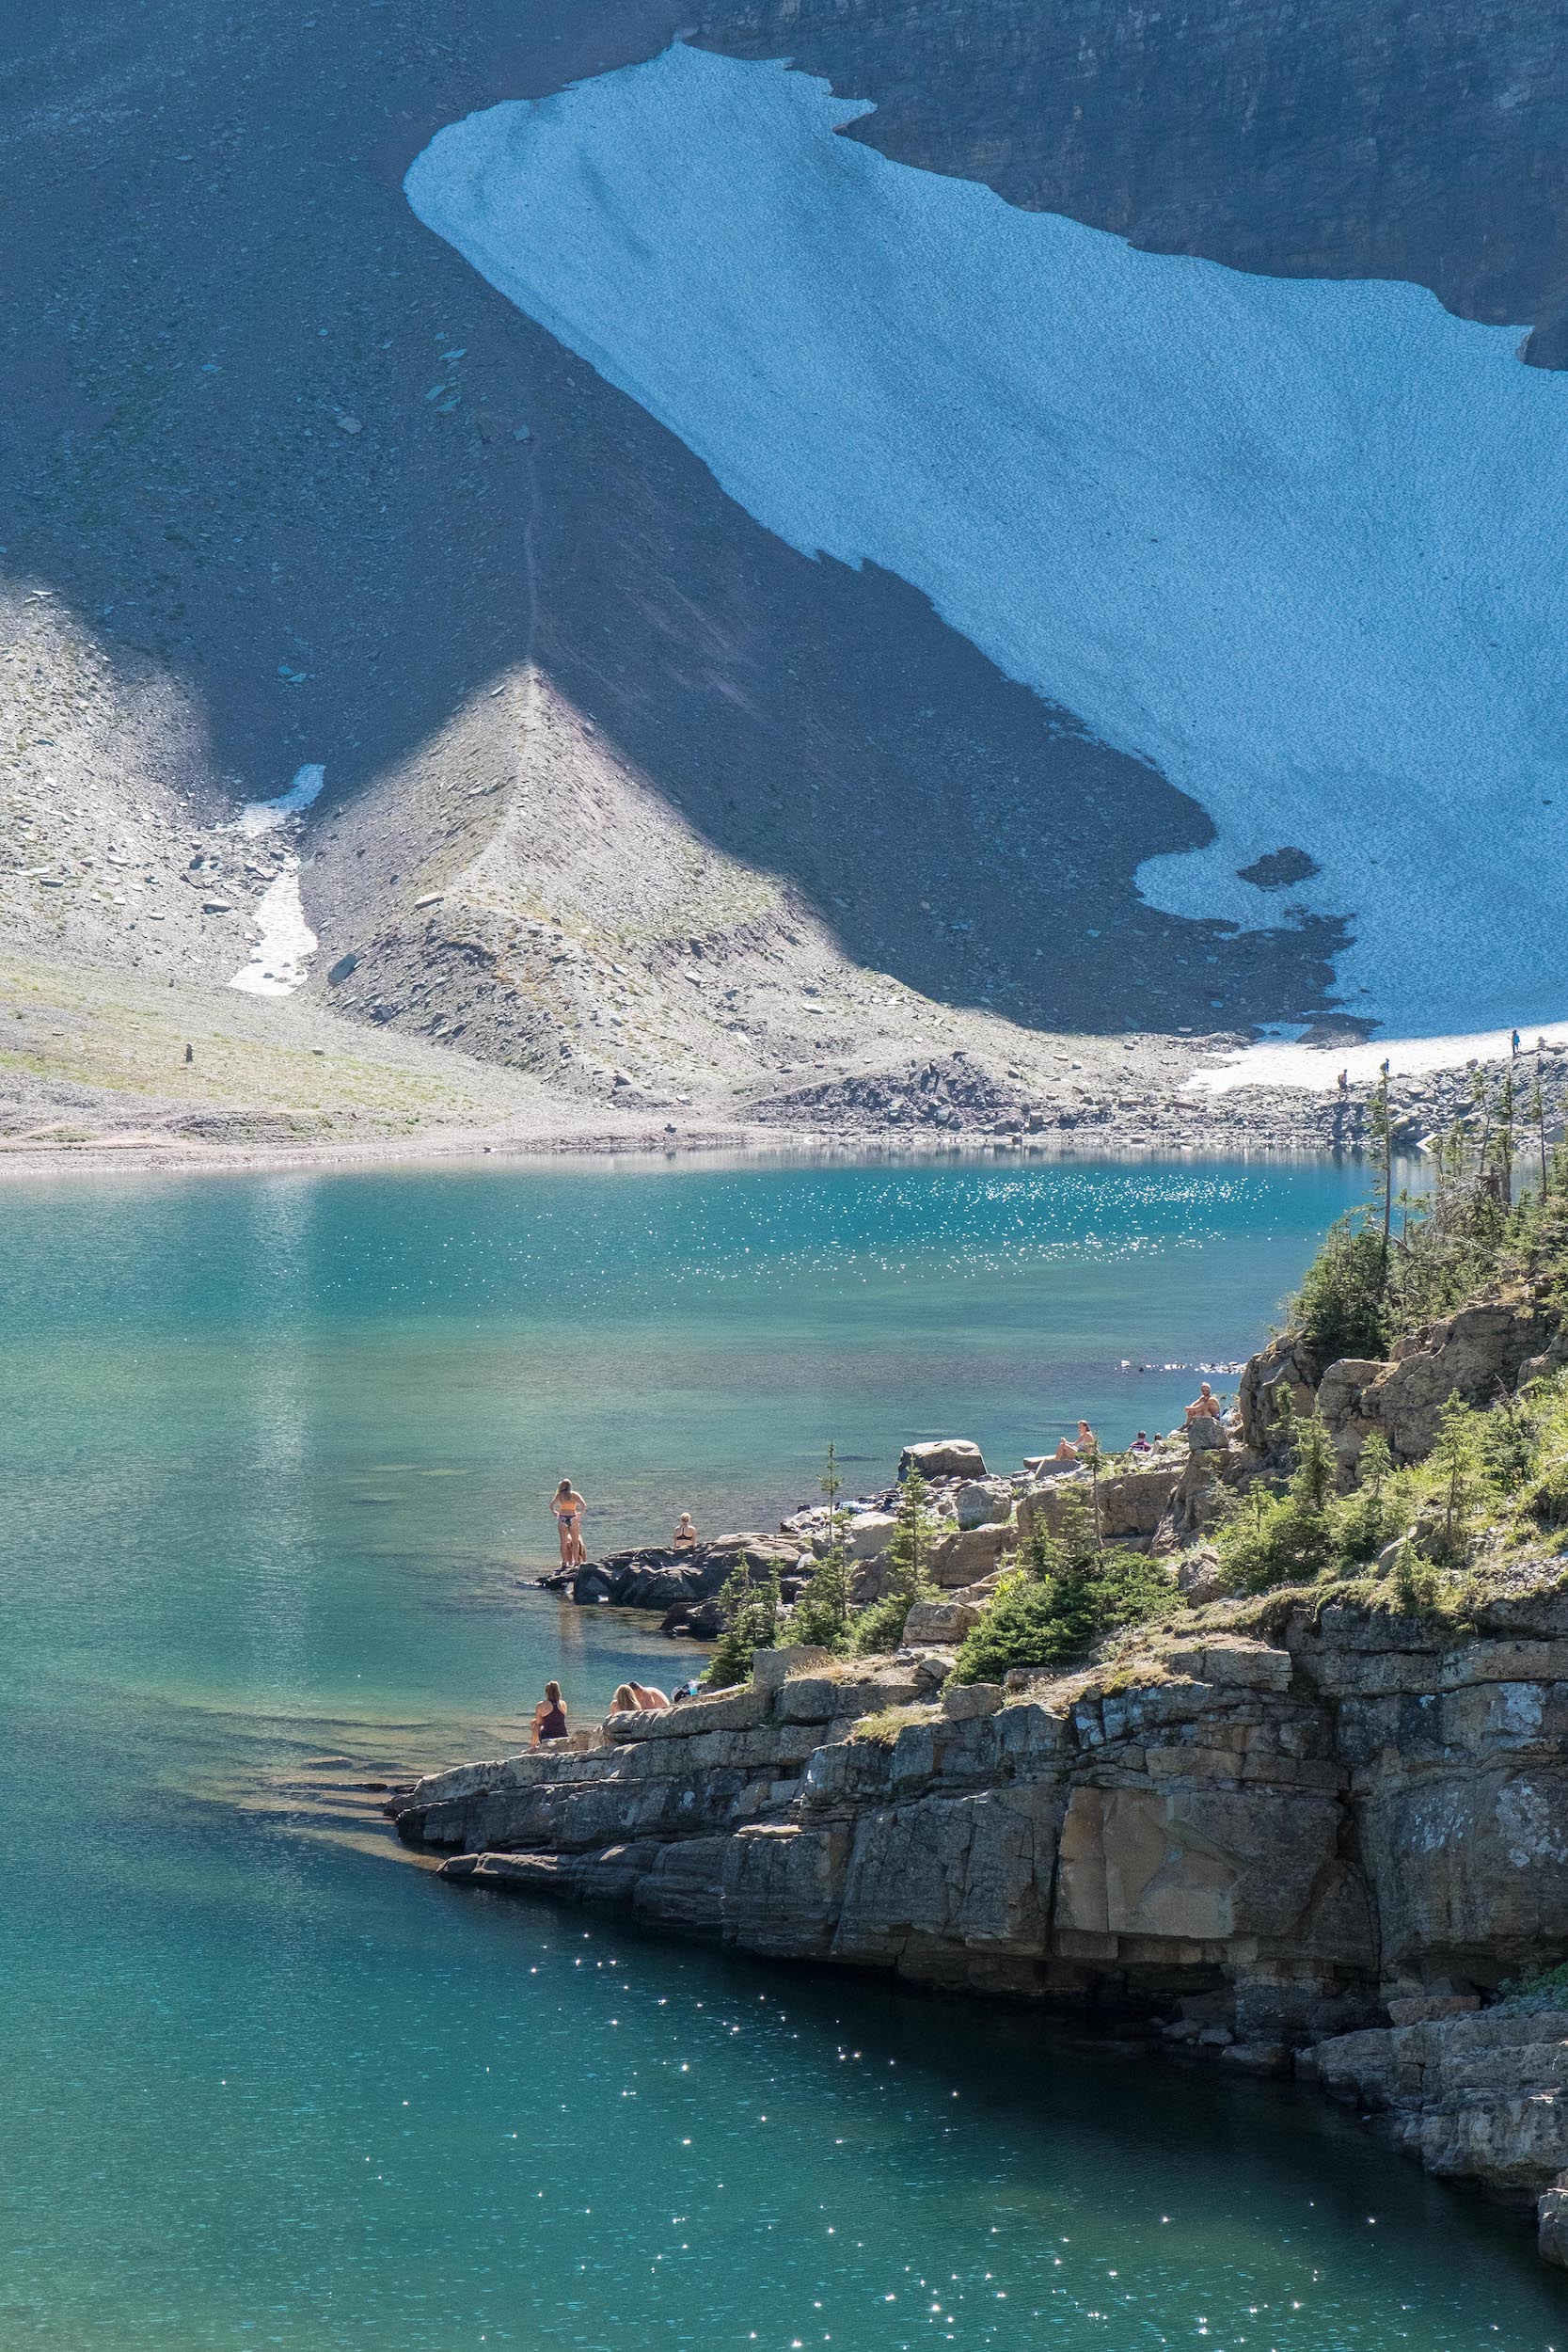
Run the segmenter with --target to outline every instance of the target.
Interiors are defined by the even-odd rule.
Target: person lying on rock
[[[699,1538],[689,1513],[683,1511],[680,1515],[672,1540],[672,1549],[688,1549],[695,1547]]]
[[[1188,1425],[1198,1420],[1221,1419],[1222,1409],[1218,1399],[1213,1396],[1210,1383],[1205,1381],[1200,1384],[1200,1391],[1198,1397],[1191,1402],[1185,1409],[1185,1421]]]
[[[656,1711],[669,1708],[672,1704],[670,1697],[659,1689],[631,1681],[618,1686],[612,1696],[608,1712],[611,1715],[628,1711]]]
[[[568,1729],[566,1714],[558,1682],[549,1679],[546,1686],[545,1697],[535,1708],[532,1722],[531,1744],[536,1747],[543,1741],[567,1738]]]

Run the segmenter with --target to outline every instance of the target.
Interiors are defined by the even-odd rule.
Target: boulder
[[[914,1647],[958,1643],[980,1621],[982,1613],[978,1606],[953,1597],[944,1599],[915,1603],[911,1609],[906,1621],[903,1639],[905,1646]]]
[[[1172,1564],[1178,1588],[1188,1604],[1195,1607],[1201,1606],[1220,1597],[1225,1589],[1219,1555],[1211,1546],[1198,1545],[1182,1552]]]
[[[932,1545],[927,1569],[932,1582],[944,1589],[966,1586],[994,1570],[1017,1540],[1017,1531],[999,1522],[939,1537]]]
[[[824,1647],[806,1645],[782,1645],[772,1648],[758,1651],[753,1658],[752,1682],[760,1690],[776,1692],[790,1677],[811,1674],[814,1669],[832,1663],[833,1653]]]
[[[863,1607],[882,1597],[892,1565],[890,1554],[884,1550],[864,1561],[852,1564],[849,1578],[849,1600],[854,1607]]]
[[[964,1721],[993,1715],[999,1712],[1006,1702],[1006,1694],[1003,1685],[989,1683],[949,1684],[942,1693],[942,1712],[949,1721]]]
[[[971,1480],[959,1486],[955,1500],[958,1526],[961,1532],[970,1532],[990,1524],[1005,1524],[1011,1518],[1013,1506],[1012,1488],[1006,1480]]]
[[[659,1631],[669,1637],[686,1636],[697,1640],[716,1640],[723,1629],[724,1613],[716,1596],[698,1600],[679,1602],[668,1611],[660,1625]]]
[[[969,1480],[984,1479],[988,1475],[980,1448],[972,1441],[958,1439],[921,1442],[905,1448],[899,1458],[898,1476],[902,1480],[912,1467],[928,1482],[956,1478]]]
[[[898,1523],[893,1515],[869,1511],[848,1520],[844,1532],[844,1548],[847,1558],[852,1561],[868,1560],[886,1549]]]
[[[755,1534],[724,1535],[689,1550],[659,1547],[645,1547],[607,1554],[559,1581],[579,1604],[591,1605],[607,1599],[617,1606],[657,1609],[664,1613],[682,1604],[697,1602],[716,1596],[744,1556],[751,1564],[754,1580],[760,1580],[771,1566],[784,1573],[798,1565],[802,1547],[797,1539]]]
[[[1037,1518],[1043,1520],[1048,1534],[1054,1536],[1063,1531],[1072,1511],[1079,1506],[1088,1507],[1091,1486],[1088,1471],[1079,1466],[1056,1475],[1045,1475],[1019,1497],[1017,1504],[1017,1524],[1020,1542],[1027,1539]]]

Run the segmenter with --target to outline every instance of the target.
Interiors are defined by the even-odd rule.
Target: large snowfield
[[[1349,917],[1354,937],[1337,966],[1343,1007],[1411,1036],[1541,1024],[1565,1012],[1562,859],[1568,837],[1568,380],[1519,362],[1523,333],[1455,319],[1426,290],[1394,282],[1281,280],[1133,250],[1115,235],[1009,207],[986,187],[895,163],[835,132],[869,110],[780,63],[742,63],[676,44],[658,57],[537,102],[501,103],[439,133],[404,181],[414,211],[517,306],[675,433],[752,516],[800,550],[882,565],[915,586],[1001,668],[1196,799],[1218,830],[1208,849],[1146,863],[1139,884],[1158,907],[1256,927],[1287,921],[1291,905]],[[1287,845],[1309,852],[1318,875],[1268,892],[1236,871]]]

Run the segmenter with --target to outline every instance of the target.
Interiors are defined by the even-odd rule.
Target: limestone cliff
[[[1117,1666],[1003,1687],[942,1685],[948,1658],[932,1649],[850,1667],[801,1650],[763,1653],[753,1684],[660,1713],[612,1718],[598,1745],[465,1766],[423,1780],[395,1806],[405,1840],[450,1851],[450,1876],[612,1905],[755,1952],[881,1969],[934,1985],[1159,2018],[1171,2039],[1203,2041],[1233,2064],[1271,2071],[1330,2036],[1342,2055],[1323,2060],[1324,2078],[1345,2089],[1356,2052],[1389,2041],[1386,2020],[1473,2007],[1568,1951],[1568,1579],[1552,1564],[1498,1579],[1462,1629],[1341,1605],[1224,1606],[1190,1614]],[[1528,2052],[1456,2073],[1478,2096],[1500,2067],[1490,2125],[1467,2127],[1465,2169],[1513,2191],[1539,2195],[1568,2164],[1568,2113],[1528,2092],[1512,2125],[1508,2081],[1563,2064],[1568,2020],[1560,2033],[1483,2039],[1481,2047]],[[1412,2138],[1424,2153],[1459,2141],[1418,2121]]]

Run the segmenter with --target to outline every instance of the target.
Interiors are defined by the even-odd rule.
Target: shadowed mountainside
[[[313,990],[344,951],[406,987],[427,946],[408,914],[410,878],[507,914],[573,906],[587,928],[624,898],[627,953],[655,964],[693,924],[691,889],[642,887],[649,866],[683,865],[721,908],[757,879],[779,924],[814,923],[824,970],[868,965],[928,998],[1049,1029],[1228,1031],[1323,1009],[1339,925],[1296,921],[1252,934],[1159,914],[1132,882],[1142,859],[1210,837],[1193,802],[1004,677],[901,580],[802,558],[748,518],[681,444],[502,300],[410,214],[401,176],[436,130],[467,112],[657,54],[675,33],[741,56],[784,56],[878,104],[850,133],[904,161],[989,181],[1009,202],[1056,209],[1148,246],[1277,273],[1409,276],[1469,316],[1534,322],[1531,358],[1563,357],[1562,8],[1523,22],[1498,8],[1230,9],[1138,23],[1088,0],[1040,18],[1018,6],[717,8],[693,24],[674,0],[585,10],[557,0],[520,20],[483,0],[436,15],[409,0],[304,19],[273,3],[224,17],[185,0],[132,9],[84,0],[17,34],[0,126],[11,163],[0,455],[15,490],[0,566],[21,593],[43,586],[120,680],[160,702],[129,782],[103,785],[90,739],[30,722],[10,749],[19,786],[40,800],[97,785],[110,830],[128,794],[179,788],[207,818],[281,789],[302,760],[326,763],[314,838],[346,826],[350,857],[306,869],[305,905],[324,942]],[[468,865],[420,866],[452,825],[443,748],[454,729],[493,784]],[[519,694],[494,691],[532,663],[550,709],[577,714],[542,785]],[[640,810],[636,867],[607,874],[606,778]],[[57,944],[36,890],[0,876],[8,926],[26,943]],[[112,926],[83,951],[113,965]]]

